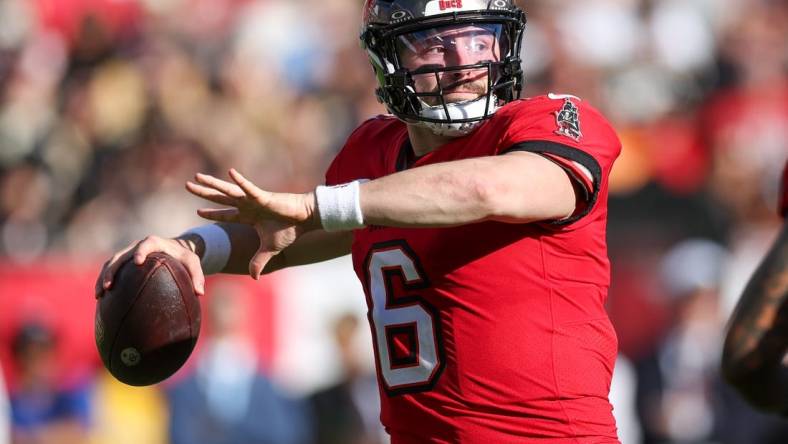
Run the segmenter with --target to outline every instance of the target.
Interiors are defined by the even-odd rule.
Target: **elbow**
[[[489,220],[513,220],[520,219],[516,206],[516,200],[515,191],[505,184],[492,177],[485,178],[475,178],[467,180],[468,188],[468,198],[474,202],[478,212],[480,219]]]
[[[502,205],[501,200],[502,190],[495,184],[493,180],[487,180],[476,178],[472,178],[468,183],[469,198],[477,205],[479,213],[485,218],[496,216],[500,213]]]
[[[524,223],[545,220],[558,220],[568,217],[573,214],[576,208],[574,189],[569,184],[569,190],[529,190],[525,188],[519,188],[515,185],[502,180],[489,180],[474,181],[471,189],[472,197],[478,204],[479,208],[485,219],[489,219],[506,222]]]

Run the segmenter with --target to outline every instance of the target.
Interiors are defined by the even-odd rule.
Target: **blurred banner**
[[[14,387],[14,368],[10,345],[18,329],[25,324],[32,323],[46,326],[54,333],[57,343],[57,365],[64,370],[61,374],[64,383],[76,380],[93,371],[100,362],[93,340],[93,321],[95,300],[92,296],[97,266],[76,264],[63,260],[47,260],[28,265],[22,265],[5,262],[0,263],[0,345],[0,357],[10,387]]]
[[[75,263],[64,259],[51,258],[31,264],[23,265],[6,262],[0,262],[0,359],[10,387],[14,386],[14,365],[11,353],[11,345],[15,334],[21,326],[33,323],[47,327],[54,333],[57,343],[56,364],[60,371],[60,383],[67,385],[82,380],[97,370],[101,365],[96,349],[93,334],[95,300],[93,296],[95,279],[100,266],[92,263]],[[208,295],[231,293],[250,316],[245,317],[244,325],[239,327],[247,332],[258,353],[262,369],[267,369],[272,361],[275,351],[274,333],[276,328],[273,313],[275,302],[274,292],[275,279],[268,279],[258,282],[238,277],[216,277],[208,280],[207,287]],[[204,316],[201,338],[211,334],[211,320]],[[199,353],[200,344],[199,340],[195,353]],[[190,368],[188,363],[182,373]]]

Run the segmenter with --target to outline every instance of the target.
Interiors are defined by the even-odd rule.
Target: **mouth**
[[[487,93],[486,84],[482,84],[474,79],[465,79],[453,82],[440,87],[436,87],[432,92],[434,94],[441,93],[446,103],[453,103],[476,100]],[[441,105],[441,100],[437,97],[423,97],[422,100],[432,106]]]
[[[471,100],[475,99],[481,96],[481,94],[475,92],[463,91],[444,91],[443,97],[449,102],[453,102]]]
[[[486,94],[487,90],[486,82],[481,82],[480,79],[472,78],[468,79],[464,79],[453,82],[441,87],[442,92],[445,97],[454,96],[474,96],[474,98]]]
[[[473,101],[477,99],[482,96],[478,93],[470,92],[454,92],[448,93],[444,91],[443,100],[447,105],[456,103]],[[430,106],[439,106],[443,103],[439,98],[435,97],[426,97],[422,99],[424,103]]]
[[[459,84],[449,85],[441,88],[444,94],[460,93],[473,94],[484,94],[483,88],[470,84],[464,83],[466,84]]]
[[[486,93],[486,89],[483,86],[467,82],[459,82],[454,84],[448,85],[442,89],[443,95],[446,100],[454,102],[464,100],[471,100],[480,97]]]

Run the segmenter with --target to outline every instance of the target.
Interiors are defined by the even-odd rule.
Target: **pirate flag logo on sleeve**
[[[565,98],[561,110],[555,112],[558,129],[556,130],[556,134],[568,137],[578,142],[582,136],[579,121],[579,112],[577,107],[569,98]]]

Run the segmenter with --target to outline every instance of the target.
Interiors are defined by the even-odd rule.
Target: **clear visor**
[[[412,72],[416,72],[440,68],[464,66],[487,62],[499,62],[502,56],[508,55],[508,43],[502,37],[502,24],[459,24],[421,30],[400,35],[396,38],[396,47],[400,65]]]
[[[421,30],[400,35],[396,38],[396,48],[400,66],[410,71],[413,82],[411,86],[416,94],[422,101],[431,106],[454,102],[473,100],[489,93],[491,88],[499,78],[499,67],[493,63],[499,61],[508,54],[509,46],[503,37],[502,24],[459,24]]]

